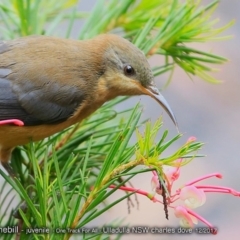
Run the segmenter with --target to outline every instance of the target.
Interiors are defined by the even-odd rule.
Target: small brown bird
[[[106,102],[118,96],[125,95],[149,95],[159,102],[167,112],[176,126],[176,120],[169,106],[154,84],[152,71],[143,53],[130,42],[116,35],[104,34],[89,40],[82,41],[43,36],[31,36],[13,40],[0,42],[0,160],[5,169],[10,172],[9,163],[12,151],[16,146],[25,144],[31,141],[38,141],[58,132],[84,119]]]

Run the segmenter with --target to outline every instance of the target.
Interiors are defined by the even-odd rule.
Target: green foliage
[[[140,123],[141,110],[139,104],[132,110],[128,119],[122,117],[127,114],[126,112],[118,113],[118,121],[114,118],[109,121],[111,110],[105,106],[105,111],[100,110],[94,115],[83,122],[84,128],[77,128],[73,127],[64,133],[60,133],[53,137],[47,142],[42,142],[25,146],[23,150],[27,155],[21,154],[22,162],[26,162],[26,168],[28,172],[33,178],[18,180],[13,181],[9,176],[6,176],[1,170],[0,172],[4,177],[25,201],[28,207],[27,212],[20,211],[25,227],[30,228],[40,226],[45,226],[51,229],[55,229],[60,226],[64,229],[74,229],[86,226],[90,222],[124,199],[128,198],[132,194],[127,194],[123,197],[107,205],[102,205],[111,194],[137,174],[142,172],[149,171],[153,168],[157,169],[161,169],[163,161],[159,156],[175,141],[181,136],[179,135],[166,142],[167,132],[163,134],[162,138],[155,143],[154,137],[163,125],[160,119],[152,128],[149,121],[145,126],[145,138],[138,133],[139,140],[134,144],[129,143],[132,136],[136,131],[137,127]],[[202,144],[198,143],[188,145],[188,151],[185,151],[185,144],[174,154],[174,159],[189,157],[187,154],[195,153],[200,148]],[[68,239],[68,235],[60,235],[53,232],[48,239]],[[59,146],[62,140],[68,138],[69,134],[71,137],[65,145],[72,147]],[[25,235],[26,239],[42,239],[43,236],[31,236]],[[12,165],[16,162],[14,158],[20,155],[18,151],[13,153],[13,158]],[[142,168],[139,170],[133,170],[137,166],[147,166],[151,168]],[[118,186],[111,190],[107,188],[112,184]],[[172,156],[164,159],[165,162],[172,160]],[[87,131],[88,135],[84,137],[83,136]],[[97,124],[100,120],[103,124]],[[43,159],[41,164],[39,159]],[[50,145],[51,153],[49,150]]]
[[[78,3],[78,0],[2,0],[0,4],[1,31],[5,39],[11,38],[15,38],[19,36],[24,36],[36,34],[40,35],[44,34],[48,35],[52,34],[52,31],[60,24],[62,20],[66,18],[70,18],[68,12],[64,10],[73,7]],[[78,15],[73,14],[74,18]],[[48,23],[47,29],[45,28]],[[78,16],[81,16],[81,12]]]
[[[121,112],[115,112],[114,107],[127,98],[118,98],[104,105],[89,118],[70,128],[38,143],[32,143],[14,150],[11,165],[20,177],[14,181],[10,178],[0,169],[0,173],[6,181],[1,185],[0,196],[0,226],[7,226],[20,223],[12,217],[12,206],[19,196],[23,204],[20,208],[19,213],[23,220],[23,228],[46,227],[53,230],[59,227],[63,229],[74,229],[85,226],[121,201],[129,198],[132,193],[110,203],[106,203],[109,196],[136,175],[154,169],[161,173],[162,165],[171,165],[177,158],[184,158],[182,164],[186,164],[196,156],[203,143],[190,142],[186,143],[168,157],[164,157],[162,153],[181,137],[180,133],[169,140],[168,131],[164,130],[160,139],[156,139],[157,133],[163,129],[161,118],[153,126],[150,121],[140,121],[142,111],[139,104],[133,109],[128,109]],[[102,33],[111,31],[122,35],[129,39],[149,57],[157,54],[165,56],[165,65],[152,68],[155,76],[168,72],[172,72],[176,64],[189,74],[196,75],[210,82],[218,82],[206,72],[212,71],[208,64],[221,64],[227,60],[211,53],[200,51],[187,45],[190,42],[204,42],[222,38],[217,35],[232,24],[232,22],[221,28],[214,28],[216,21],[211,19],[211,14],[219,1],[214,0],[209,6],[201,6],[192,0],[184,1],[170,0],[136,1],[132,0],[120,1],[99,0],[86,20],[84,25],[79,34],[79,39],[86,39]],[[52,34],[62,21],[68,22],[66,33],[67,37],[71,34],[73,23],[86,15],[76,9],[78,1],[54,0],[3,0],[0,4],[0,18],[1,38],[6,39],[33,34]],[[68,239],[73,235],[69,232],[62,234],[40,234],[28,235],[23,232],[20,239]],[[81,235],[83,239],[110,239],[106,234],[98,233]],[[134,144],[130,141],[136,133],[137,140]],[[4,235],[5,240],[12,239],[12,235]],[[140,133],[140,126],[145,128],[144,133]],[[113,189],[107,188],[112,184],[117,186]],[[13,189],[8,190],[9,183]],[[26,210],[23,205],[28,205]]]
[[[220,82],[212,76],[207,73],[216,70],[205,64],[221,64],[228,60],[225,58],[187,46],[186,44],[193,42],[205,42],[230,38],[226,36],[217,36],[235,22],[233,20],[224,26],[219,28],[214,28],[219,19],[211,19],[212,14],[220,0],[215,0],[206,6],[200,6],[201,1],[197,1],[191,0],[182,2],[177,0],[154,0],[150,2],[146,0],[138,1],[131,0],[123,1],[110,1],[108,5],[105,0],[99,0],[92,13],[92,18],[90,15],[79,36],[82,39],[91,38],[98,34],[108,31],[118,32],[128,38],[148,56],[159,54],[165,56],[165,65],[153,69],[156,75],[173,69],[176,64],[186,72],[191,75],[196,75],[205,80],[212,83]],[[101,8],[104,4],[105,8]]]

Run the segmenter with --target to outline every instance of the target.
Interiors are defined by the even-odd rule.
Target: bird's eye
[[[128,65],[124,67],[124,73],[126,76],[130,76],[134,74],[135,74],[134,68],[130,65]]]

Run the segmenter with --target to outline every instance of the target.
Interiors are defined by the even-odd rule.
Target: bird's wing
[[[25,126],[37,125],[42,124],[49,124],[58,123],[68,119],[81,104],[84,99],[84,95],[76,87],[62,86],[55,82],[42,81],[42,86],[35,86],[32,82],[28,80],[24,80],[19,83],[15,83],[11,79],[11,81],[6,78],[0,78],[0,120],[17,119],[23,121]]]
[[[1,77],[0,80],[0,120],[3,121],[3,120],[16,119],[26,120],[27,123],[28,121],[28,113],[23,109],[19,103],[17,98],[15,94],[14,95],[11,89],[10,82],[10,81],[6,79]],[[30,123],[31,122],[36,122],[37,119],[31,119]]]
[[[68,119],[81,104],[84,99],[84,97],[78,89],[74,87],[65,86],[61,86],[57,83],[43,81],[41,87],[35,85],[30,81],[25,80],[20,82],[22,84],[15,83],[11,81],[6,78],[0,78],[0,120],[17,119],[23,121],[25,126],[35,125],[42,124],[49,124],[58,123]]]

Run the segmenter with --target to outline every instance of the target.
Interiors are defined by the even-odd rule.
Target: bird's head
[[[106,34],[104,35],[100,35],[95,39],[102,41],[104,46],[103,60],[102,61],[104,65],[104,77],[105,85],[110,93],[114,96],[125,95],[147,95],[153,98],[163,107],[170,117],[177,127],[177,122],[175,117],[170,107],[164,97],[160,93],[155,84],[153,80],[154,78],[151,68],[145,56],[142,51],[137,48],[137,47],[127,40],[116,35],[110,34]]]

